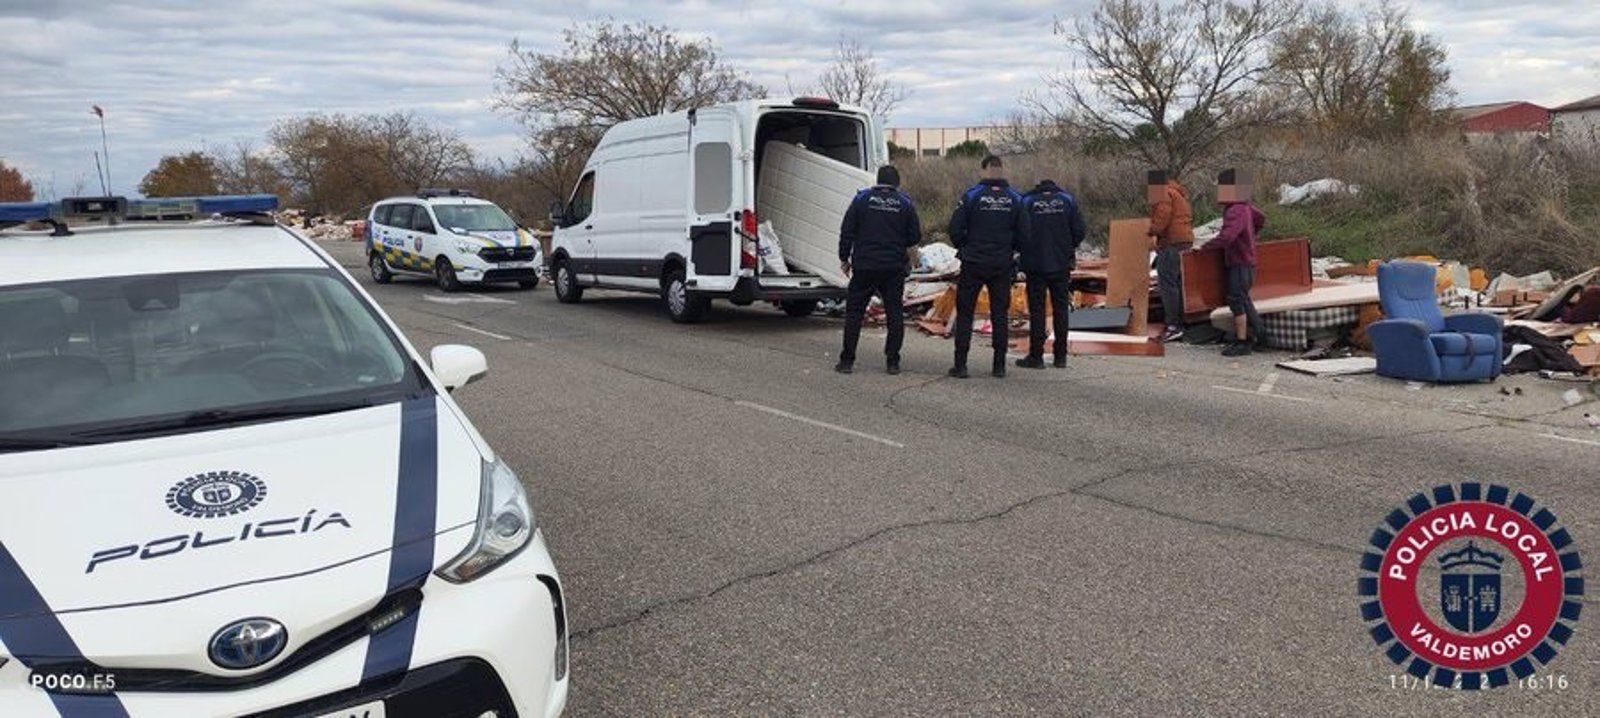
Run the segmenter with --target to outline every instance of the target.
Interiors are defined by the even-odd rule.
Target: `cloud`
[[[441,2],[437,0],[246,0],[228,3],[164,0],[124,3],[99,0],[0,0],[0,34],[7,38],[0,60],[0,159],[20,167],[43,189],[66,195],[82,179],[94,189],[94,152],[100,148],[99,127],[88,106],[105,106],[115,189],[128,193],[161,155],[243,140],[258,143],[275,119],[301,114],[412,111],[461,131],[485,159],[513,158],[522,147],[523,130],[509,117],[492,111],[493,74],[513,36],[532,48],[555,49],[562,29],[596,16],[664,24],[717,43],[725,57],[777,94],[804,89],[829,60],[834,43],[847,36],[873,47],[888,73],[912,93],[894,114],[893,125],[966,125],[1002,120],[1040,75],[1071,63],[1051,29],[1052,19],[1086,13],[1093,0],[1017,1],[977,5],[958,3],[865,4],[839,0],[788,0],[782,4],[709,0],[639,3],[630,0]],[[1413,20],[1445,43],[1462,103],[1521,98],[1552,105],[1600,92],[1591,39],[1600,35],[1600,16],[1585,2],[1498,2],[1494,0],[1415,0]]]

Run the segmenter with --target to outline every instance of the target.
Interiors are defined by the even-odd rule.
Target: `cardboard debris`
[[[1277,363],[1277,367],[1315,376],[1336,376],[1371,373],[1376,371],[1376,359],[1371,357],[1349,357],[1335,359],[1286,361]]]

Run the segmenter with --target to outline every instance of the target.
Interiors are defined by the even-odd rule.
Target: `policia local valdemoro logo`
[[[166,503],[171,510],[189,518],[214,518],[234,515],[252,508],[265,499],[267,491],[265,483],[257,477],[240,471],[212,471],[188,477],[173,485],[166,494]]]
[[[1571,637],[1581,611],[1581,562],[1568,530],[1558,526],[1556,516],[1526,495],[1501,486],[1470,483],[1436,486],[1430,495],[1419,493],[1388,515],[1369,541],[1378,552],[1366,552],[1360,561],[1363,574],[1358,583],[1361,617],[1369,623],[1369,633],[1390,659],[1413,677],[1438,686],[1473,690],[1501,686],[1534,675],[1537,666],[1547,666]]]

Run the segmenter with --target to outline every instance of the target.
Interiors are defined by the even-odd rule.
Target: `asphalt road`
[[[360,278],[419,346],[468,342],[488,354],[490,377],[457,393],[479,428],[525,479],[568,590],[573,629],[571,715],[800,714],[1177,715],[1588,714],[1600,685],[1600,617],[1589,616],[1542,677],[1565,677],[1566,689],[1508,687],[1476,693],[1393,687],[1397,671],[1368,636],[1355,595],[1361,549],[1384,516],[1417,491],[1463,479],[1505,483],[1551,507],[1592,561],[1600,561],[1600,433],[1582,425],[1597,397],[1586,387],[1523,377],[1473,387],[1417,387],[1369,376],[1334,381],[1275,371],[1271,353],[1231,362],[1207,348],[1176,347],[1165,359],[1074,357],[1066,370],[1012,371],[1010,378],[947,379],[950,343],[908,331],[904,375],[887,377],[876,359],[883,331],[868,330],[855,376],[833,374],[840,322],[720,304],[700,326],[674,326],[651,297],[591,291],[580,305],[558,305],[548,286],[447,295],[417,280],[378,286]],[[359,244],[327,244],[360,275]],[[1559,394],[1577,386],[1584,404],[1568,407]]]

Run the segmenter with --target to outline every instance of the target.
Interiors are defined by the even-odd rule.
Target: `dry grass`
[[[1517,274],[1549,269],[1568,274],[1600,264],[1600,146],[1528,141],[1463,141],[1460,136],[1440,136],[1338,148],[1268,143],[1230,148],[1219,162],[1191,173],[1188,181],[1198,224],[1217,216],[1211,177],[1222,165],[1250,168],[1256,175],[1257,201],[1269,215],[1267,236],[1309,236],[1315,253],[1359,260],[1414,254],[1431,254]],[[1077,194],[1091,227],[1090,245],[1102,246],[1109,219],[1143,215],[1144,167],[1132,161],[1083,155],[1055,149],[1006,158],[1012,183],[1024,188],[1043,176],[1053,179]],[[900,162],[905,188],[917,203],[931,240],[940,237],[958,194],[977,179],[976,159],[927,159]],[[1295,184],[1332,176],[1363,187],[1361,194],[1286,208],[1276,205],[1278,184]]]

